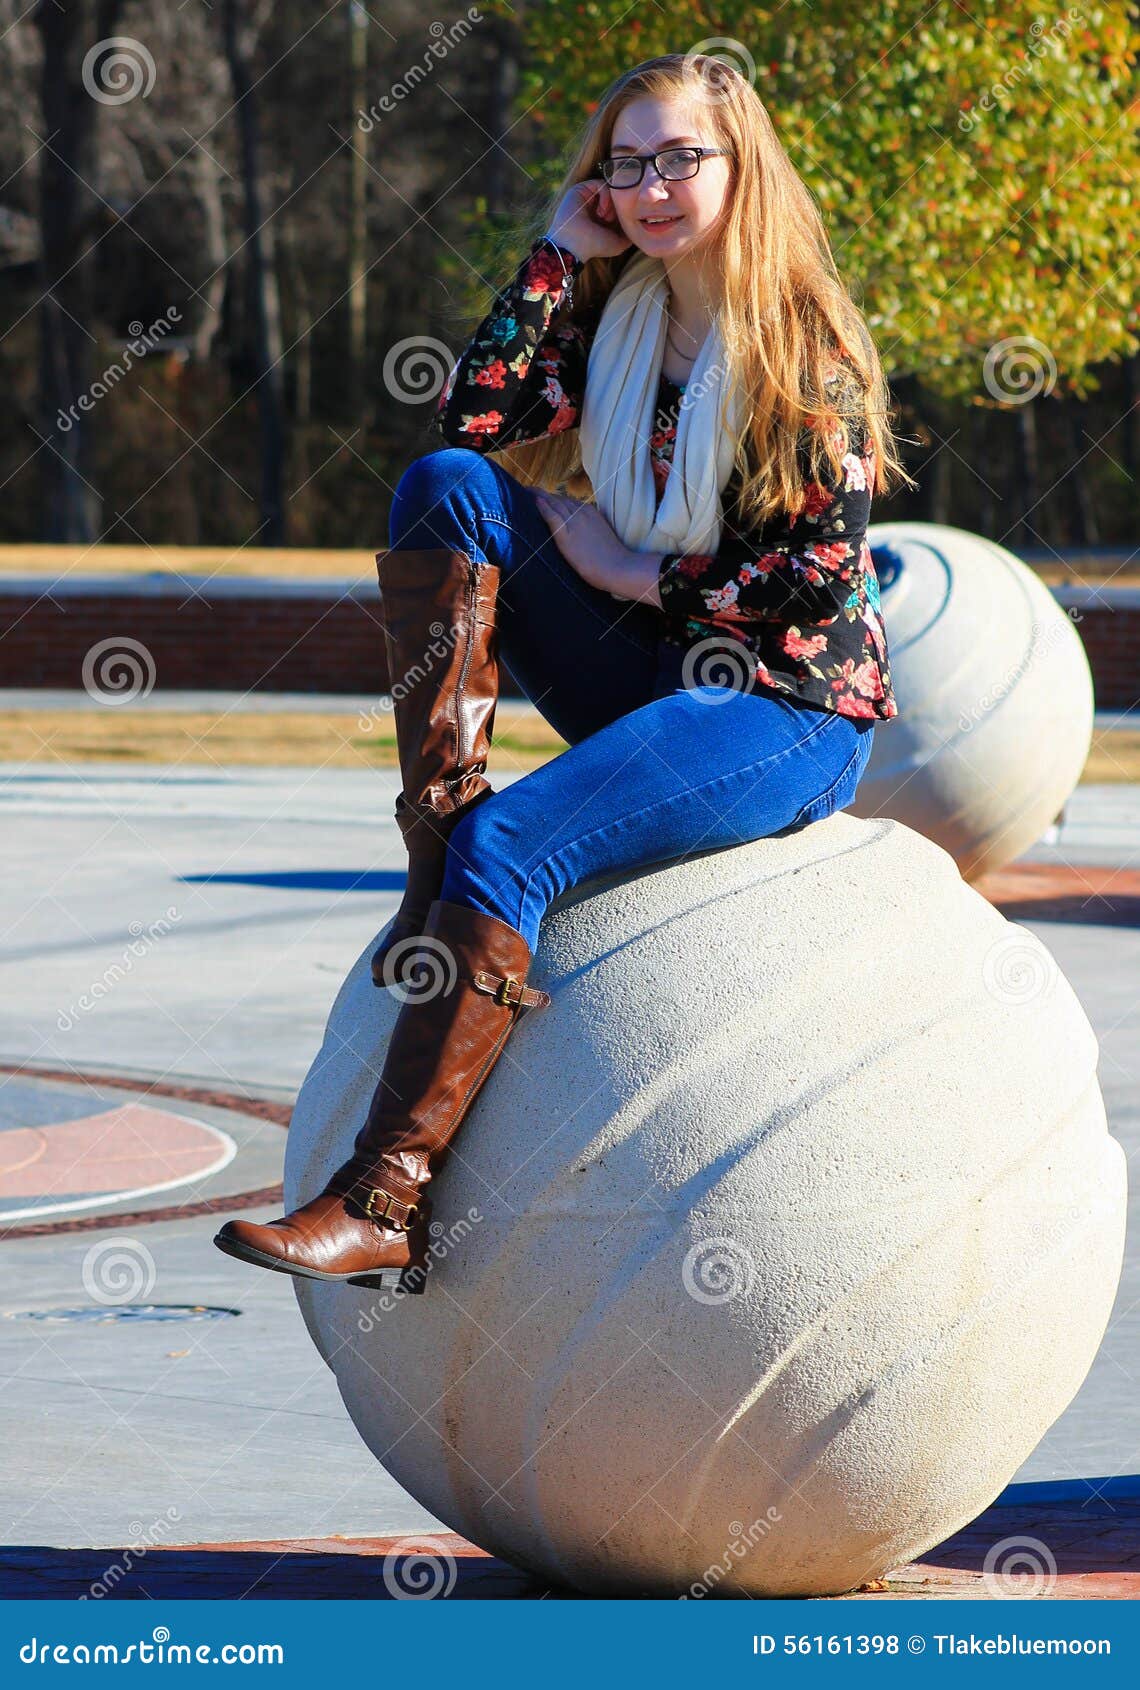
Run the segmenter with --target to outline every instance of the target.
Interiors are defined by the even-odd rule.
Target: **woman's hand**
[[[538,489],[535,494],[538,507],[562,556],[589,585],[624,600],[637,599],[661,608],[657,582],[662,554],[648,554],[626,548],[605,518],[594,505],[567,496]]]
[[[610,188],[598,179],[588,179],[574,185],[563,197],[547,232],[548,236],[584,261],[594,257],[615,257],[633,244],[620,231]]]

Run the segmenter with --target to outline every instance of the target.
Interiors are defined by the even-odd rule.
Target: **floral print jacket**
[[[721,544],[713,554],[665,554],[659,572],[663,640],[694,648],[693,680],[700,685],[706,657],[710,685],[724,675],[724,653],[740,646],[755,686],[792,696],[806,704],[856,718],[888,719],[897,715],[877,580],[866,535],[870,512],[873,448],[862,434],[852,439],[838,478],[807,480],[807,428],[799,441],[806,486],[801,508],[750,528],[734,521],[734,478],[725,489]],[[594,323],[573,320],[569,309],[574,282],[583,264],[572,252],[545,237],[535,242],[449,374],[433,419],[447,443],[486,452],[558,434],[578,424]],[[654,431],[648,443],[659,498],[669,472],[683,388],[662,374]]]

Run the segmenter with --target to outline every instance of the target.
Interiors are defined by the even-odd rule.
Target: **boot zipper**
[[[466,586],[467,611],[468,615],[467,642],[460,673],[455,689],[457,760],[461,773],[453,779],[453,785],[458,784],[467,758],[463,738],[463,720],[462,695],[472,660],[478,588],[475,561],[471,560]]]

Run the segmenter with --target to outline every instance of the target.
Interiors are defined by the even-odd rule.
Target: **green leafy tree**
[[[936,395],[988,405],[1022,402],[1028,391],[1068,390],[1082,397],[1098,385],[1091,366],[1140,349],[1134,267],[1140,224],[1137,6],[1071,6],[1051,15],[1037,1],[873,0],[853,10],[848,0],[797,0],[772,6],[727,0],[715,7],[682,4],[631,13],[626,0],[560,0],[526,8],[521,17],[524,52],[511,150],[530,149],[536,193],[555,187],[566,148],[610,81],[627,67],[662,52],[701,50],[721,56],[751,79],[792,159],[822,207],[841,272],[869,319],[891,379],[914,374]],[[501,265],[502,218],[483,238],[482,266]]]

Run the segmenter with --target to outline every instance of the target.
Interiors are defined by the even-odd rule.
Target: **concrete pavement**
[[[344,974],[393,913],[403,885],[403,849],[393,818],[396,771],[139,768],[85,764],[64,772],[41,764],[0,767],[8,871],[0,888],[0,1061],[23,1075],[0,1074],[0,1120],[18,1125],[32,1105],[28,1068],[73,1077],[55,1105],[40,1092],[41,1122],[109,1115],[133,1100],[212,1124],[238,1144],[225,1168],[164,1194],[171,1206],[271,1185],[279,1174],[285,1134],[279,1120],[303,1080]],[[82,1228],[0,1241],[0,1435],[11,1453],[0,1497],[0,1533],[9,1544],[114,1545],[157,1531],[165,1544],[397,1534],[440,1527],[390,1480],[360,1442],[302,1325],[288,1279],[254,1272],[213,1249],[210,1212],[114,1228],[87,1210]],[[1102,1042],[1101,1079],[1113,1131],[1132,1154],[1140,1139],[1140,928],[1028,919],[1071,980]],[[1023,1479],[1072,1479],[1140,1470],[1135,1408],[1140,1337],[1140,1265],[1133,1240],[1113,1323],[1087,1385],[1018,1475]],[[1032,854],[1036,861],[1140,866],[1140,790],[1122,786],[1078,788],[1056,835]],[[157,1313],[142,1319],[90,1292],[113,1244]],[[213,1103],[163,1096],[162,1087],[200,1088]],[[99,1076],[140,1081],[144,1094],[99,1085]],[[249,1113],[257,1099],[278,1106],[279,1119]],[[247,1211],[255,1219],[281,1212],[269,1201]]]

